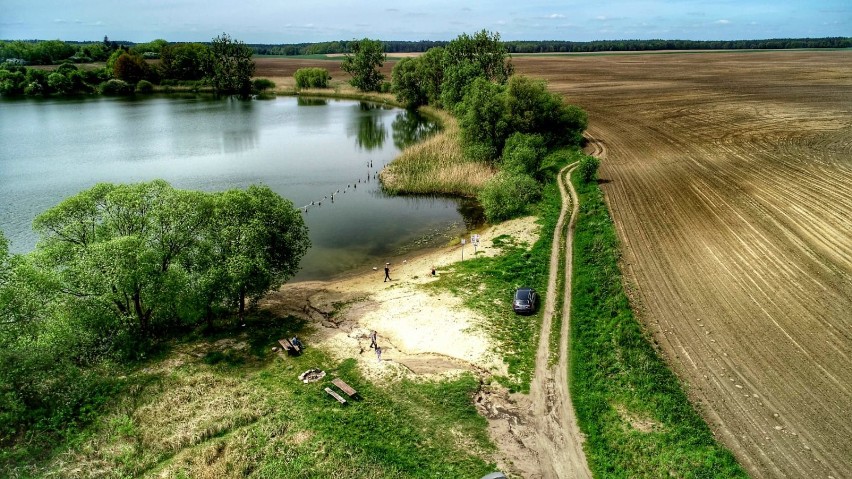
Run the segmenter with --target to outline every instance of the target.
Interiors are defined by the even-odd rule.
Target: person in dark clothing
[[[391,281],[392,281],[389,275],[389,267],[390,263],[386,263],[384,270],[385,272],[385,277],[384,282]]]
[[[373,329],[370,334],[370,348],[374,348],[378,347],[377,342],[377,332]]]

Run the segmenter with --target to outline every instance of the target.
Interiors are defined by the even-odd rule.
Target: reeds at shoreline
[[[465,158],[461,147],[460,130],[456,119],[447,112],[429,107],[424,107],[420,110],[425,114],[434,118],[442,124],[442,131],[424,141],[407,148],[389,165],[380,172],[379,177],[386,192],[393,194],[441,194],[465,196],[475,196],[486,182],[496,173],[495,169],[486,163],[471,161]]]

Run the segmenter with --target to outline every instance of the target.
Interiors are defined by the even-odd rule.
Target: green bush
[[[486,184],[478,196],[486,217],[492,223],[501,221],[521,215],[529,204],[539,199],[541,195],[541,185],[534,179],[527,175],[501,172],[490,180]]]
[[[259,93],[269,89],[274,89],[276,85],[271,80],[264,78],[259,78],[252,81],[252,89],[255,93]]]
[[[100,92],[105,95],[129,95],[133,93],[134,87],[123,80],[115,79],[111,79],[100,85]]]
[[[71,71],[77,71],[79,70],[77,66],[76,66],[71,63],[62,63],[56,70],[56,72],[61,73],[66,75]]]
[[[331,77],[327,69],[312,67],[310,68],[301,68],[295,72],[294,77],[298,88],[328,88],[328,82],[331,78]]]
[[[587,155],[581,159],[578,168],[580,179],[585,183],[589,183],[595,181],[597,178],[597,171],[600,163],[597,157]]]
[[[507,139],[503,149],[502,160],[502,166],[503,170],[514,173],[532,175],[536,175],[541,165],[542,160],[547,150],[544,138],[540,135],[532,134],[515,133]]]
[[[145,80],[140,80],[136,86],[136,92],[141,93],[148,94],[153,92],[154,88],[153,84],[149,81]]]

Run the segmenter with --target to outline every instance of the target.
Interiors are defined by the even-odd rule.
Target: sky
[[[110,39],[145,42],[160,38],[170,41],[207,41],[224,32],[243,42],[276,44],[358,39],[366,37],[384,40],[450,40],[462,33],[473,33],[482,29],[500,33],[502,40],[562,40],[577,41],[639,39],[731,40],[748,39],[852,36],[852,0],[598,0],[573,1],[499,0],[489,2],[456,0],[403,1],[397,0],[325,0],[0,0],[0,39],[55,39],[79,41]]]

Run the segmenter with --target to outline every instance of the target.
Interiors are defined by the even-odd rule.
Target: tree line
[[[852,48],[852,37],[826,37],[824,38],[786,38],[751,40],[712,40],[708,41],[692,40],[664,40],[660,39],[642,40],[605,40],[581,42],[575,41],[504,41],[507,53],[566,53],[624,51],[689,50],[789,49],[842,48]],[[287,56],[325,54],[338,54],[350,52],[358,40],[310,43],[284,44],[248,44],[257,55],[283,55]],[[436,47],[446,47],[450,41],[380,41],[385,53],[421,53]]]
[[[43,431],[66,429],[111,386],[108,375],[102,374],[112,363],[143,357],[147,346],[183,330],[212,324],[215,318],[234,318],[241,322],[247,306],[294,275],[310,244],[302,216],[291,203],[264,186],[214,193],[178,190],[161,180],[127,185],[99,184],[67,199],[36,217],[34,227],[41,237],[34,252],[22,255],[9,254],[8,243],[0,231],[0,440],[0,444],[34,423]]]
[[[536,40],[532,41],[516,40],[503,42],[508,53],[565,53],[624,51],[693,50],[785,49],[852,48],[852,37],[824,37],[820,38],[784,38],[741,40],[669,40],[657,39],[641,40],[637,39],[617,40],[579,41]],[[74,63],[88,63],[94,61],[105,61],[116,48],[123,48],[141,55],[156,55],[162,46],[170,43],[160,39],[145,43],[136,43],[124,41],[114,42],[105,37],[104,42],[65,42],[58,40],[39,41],[35,40],[0,41],[0,60],[14,60],[36,65],[58,64],[67,61]],[[255,55],[297,56],[304,55],[337,54],[350,52],[358,40],[341,40],[314,43],[246,44]],[[387,53],[421,53],[436,47],[446,47],[450,41],[421,41],[381,41],[383,51]],[[210,46],[212,42],[201,42],[202,45]]]
[[[208,88],[217,94],[247,96],[252,93],[270,87],[268,83],[252,83],[254,71],[253,51],[242,42],[223,34],[214,38],[209,44],[195,43],[172,43],[162,40],[127,47],[105,39],[103,43],[79,45],[75,49],[64,43],[56,41],[36,43],[13,42],[2,51],[4,55],[15,54],[21,57],[8,57],[0,66],[0,96],[41,96],[98,93],[115,95],[152,92],[156,83],[165,86],[181,85],[196,88]],[[30,58],[35,63],[56,63],[58,58],[66,61],[53,71],[25,67],[23,58]],[[106,62],[103,68],[81,68],[75,65],[81,58],[88,62],[95,60]],[[158,64],[151,63],[152,59],[159,59]]]

